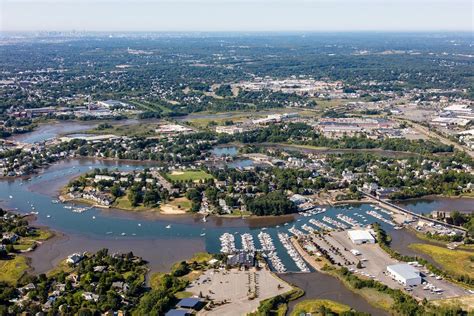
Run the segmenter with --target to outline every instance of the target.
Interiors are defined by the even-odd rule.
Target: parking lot
[[[229,271],[223,270],[208,270],[196,280],[191,283],[186,290],[197,296],[200,294],[214,301],[217,305],[210,311],[202,310],[197,314],[201,315],[245,315],[257,309],[262,300],[282,294],[291,290],[289,285],[275,276],[269,271],[264,269],[257,271],[253,269],[249,271],[242,271],[234,269]]]
[[[421,265],[413,264],[421,273],[423,284],[411,287],[407,287],[399,283],[386,273],[386,266],[401,263],[392,258],[376,244],[366,244],[356,245],[352,243],[345,231],[339,232],[332,232],[323,238],[319,237],[314,237],[314,242],[327,251],[336,261],[350,270],[357,275],[379,281],[392,288],[404,289],[416,297],[423,299],[427,298],[428,300],[461,296],[470,295],[468,291],[442,279],[431,273]],[[358,255],[352,254],[351,250],[355,250],[361,254]],[[362,268],[355,267],[359,261],[362,263]],[[347,265],[346,262],[355,263]],[[333,249],[337,249],[336,253]]]

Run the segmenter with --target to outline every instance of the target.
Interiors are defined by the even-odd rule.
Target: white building
[[[215,130],[217,131],[215,132],[220,134],[224,133],[226,134],[233,135],[238,134],[244,132],[244,130],[242,127],[236,126],[217,126]]]
[[[375,243],[375,239],[369,231],[365,230],[349,230],[347,233],[349,237],[353,243],[358,245],[361,244],[371,243]]]
[[[422,281],[420,273],[417,269],[410,265],[405,263],[400,263],[402,264],[398,264],[387,266],[387,271],[390,276],[398,282],[406,286],[419,285]]]

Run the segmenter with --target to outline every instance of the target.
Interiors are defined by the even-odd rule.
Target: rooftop
[[[391,271],[390,272],[398,274],[400,276],[405,279],[411,279],[420,277],[420,273],[417,269],[410,265],[405,263],[400,263],[402,264],[398,264],[387,266],[387,270]]]

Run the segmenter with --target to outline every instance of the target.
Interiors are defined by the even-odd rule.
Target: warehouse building
[[[406,286],[418,285],[421,284],[422,280],[420,273],[417,269],[410,265],[405,263],[401,263],[403,264],[398,264],[387,266],[387,271],[390,276],[398,282]]]
[[[358,245],[361,244],[371,243],[375,243],[375,239],[369,231],[365,230],[349,230],[347,233],[350,239],[353,243]]]

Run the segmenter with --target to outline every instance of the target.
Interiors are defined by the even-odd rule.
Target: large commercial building
[[[420,273],[416,268],[408,264],[402,263],[403,264],[398,264],[387,266],[387,270],[388,274],[398,282],[406,286],[418,285],[421,284],[422,280]]]
[[[347,233],[352,242],[355,244],[375,243],[375,239],[369,231],[365,230],[349,230]]]

